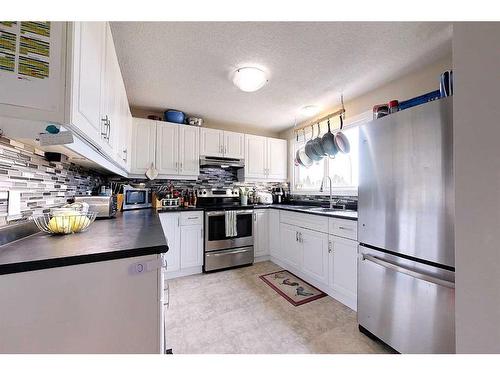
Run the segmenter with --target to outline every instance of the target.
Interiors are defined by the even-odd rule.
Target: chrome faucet
[[[329,176],[325,176],[322,180],[320,190],[318,191],[323,192],[324,190],[323,188],[325,179],[328,179],[330,183],[330,189],[329,204],[329,208],[332,209],[333,209],[333,204],[332,187],[332,181],[330,177]]]

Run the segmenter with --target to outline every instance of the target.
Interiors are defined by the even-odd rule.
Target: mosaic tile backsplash
[[[236,168],[201,167],[200,168],[200,173],[197,180],[176,180],[160,179],[149,181],[142,179],[128,179],[120,177],[112,178],[108,180],[121,183],[146,183],[146,186],[152,188],[154,190],[160,186],[172,183],[175,189],[180,190],[187,190],[209,188],[232,188],[244,186],[254,188],[257,190],[265,190],[269,191],[274,187],[283,187],[284,189],[288,189],[288,184],[284,183],[273,183],[269,182],[253,183],[242,183],[238,181]]]
[[[98,173],[71,163],[57,162],[49,162],[45,157],[43,152],[32,147],[0,136],[0,227],[16,221],[26,219],[34,214],[40,214],[47,211],[52,207],[56,207],[66,203],[67,199],[78,194],[83,194],[86,190],[94,189],[106,181],[107,177]],[[21,192],[21,215],[7,218],[8,202],[8,190],[16,190]]]
[[[288,183],[242,183],[238,181],[236,168],[201,167],[199,176],[197,180],[160,180],[148,181],[144,179],[126,179],[121,177],[104,175],[89,169],[66,162],[49,162],[43,152],[32,147],[0,136],[0,227],[7,225],[20,220],[25,220],[33,215],[49,211],[51,207],[56,207],[65,204],[67,200],[75,195],[83,194],[88,190],[96,190],[101,184],[107,184],[111,181],[123,183],[137,183],[144,182],[154,190],[160,186],[172,183],[177,190],[208,188],[233,188],[242,186],[269,191],[274,187],[281,187],[288,191]],[[21,191],[21,215],[13,217],[8,217],[8,190]],[[328,196],[308,195],[292,195],[291,199],[295,201],[307,201],[326,204],[328,200]],[[356,202],[358,197],[335,197]]]

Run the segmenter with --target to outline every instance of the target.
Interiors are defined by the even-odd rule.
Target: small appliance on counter
[[[146,208],[151,208],[152,204],[151,189],[144,187],[133,187],[129,185],[123,185],[123,210],[137,209]]]
[[[273,202],[273,197],[272,193],[265,191],[258,191],[254,194],[256,194],[256,203],[265,204],[272,204]]]
[[[279,187],[277,187],[272,189],[272,193],[273,203],[279,204],[284,203],[284,192],[283,188]]]
[[[84,196],[75,196],[74,199],[75,203],[79,203],[86,202],[89,206],[89,211],[96,213],[96,218],[111,218],[115,216],[117,211],[117,195],[103,196],[90,196],[86,195]]]

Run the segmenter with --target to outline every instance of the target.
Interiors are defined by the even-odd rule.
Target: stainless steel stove
[[[198,206],[205,209],[204,272],[214,271],[231,267],[253,264],[254,259],[254,246],[253,229],[254,213],[253,206],[243,206],[240,204],[239,189],[202,189],[197,191],[198,201]]]

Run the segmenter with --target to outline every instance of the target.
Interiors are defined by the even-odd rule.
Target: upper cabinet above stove
[[[240,133],[209,128],[202,128],[200,132],[200,156],[233,158],[238,159],[242,159],[245,157],[244,150],[244,134]]]

